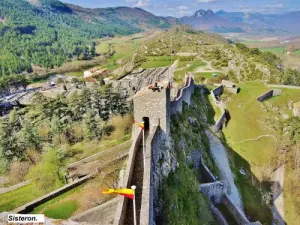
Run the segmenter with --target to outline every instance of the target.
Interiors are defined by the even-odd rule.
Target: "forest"
[[[67,99],[63,94],[57,98],[50,98],[46,97],[41,94],[37,94],[33,105],[24,108],[20,110],[12,110],[8,117],[2,117],[0,121],[0,149],[1,173],[6,172],[9,168],[10,163],[18,161],[23,162],[29,162],[36,164],[36,155],[41,155],[46,149],[50,147],[54,148],[65,144],[72,145],[76,143],[84,141],[99,140],[104,136],[109,136],[115,129],[115,127],[106,123],[112,116],[118,115],[123,117],[130,111],[126,100],[117,93],[112,92],[109,86],[99,87],[96,83],[94,88],[85,88],[72,94]]]
[[[15,74],[19,74],[23,72],[32,72],[32,65],[36,65],[41,67],[50,69],[61,65],[65,62],[74,58],[82,60],[87,60],[95,57],[95,40],[104,37],[111,37],[117,35],[126,35],[136,33],[142,31],[138,24],[138,20],[123,12],[130,9],[110,9],[100,11],[96,11],[80,8],[73,7],[73,8],[57,0],[41,0],[34,4],[24,0],[2,0],[0,3],[0,49],[1,53],[0,60],[0,76]],[[161,25],[155,20],[155,16],[151,14],[148,19],[151,26],[158,26],[167,27],[170,25],[165,21]],[[144,12],[138,9],[134,9],[143,16]]]

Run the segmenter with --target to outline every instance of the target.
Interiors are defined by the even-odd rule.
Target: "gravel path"
[[[206,130],[206,133],[210,141],[210,148],[212,155],[216,162],[219,168],[222,172],[221,179],[227,180],[227,181],[230,186],[231,192],[229,195],[230,198],[235,204],[237,206],[241,209],[243,209],[243,206],[240,195],[236,186],[234,182],[234,177],[231,171],[228,159],[228,156],[227,151],[221,142],[210,130]]]
[[[267,137],[273,137],[271,138],[275,139],[277,138],[273,135],[262,135],[256,138],[250,139],[248,139],[244,141],[233,143],[234,144],[240,144],[253,141],[257,141],[262,138]]]
[[[272,208],[273,218],[273,225],[285,225],[284,216],[284,200],[283,195],[284,175],[284,165],[281,165],[274,173],[273,180],[275,183],[276,184],[273,196],[273,202],[274,204]]]

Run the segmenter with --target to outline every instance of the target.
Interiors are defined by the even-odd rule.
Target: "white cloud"
[[[150,1],[151,0],[137,0],[136,5],[137,7],[141,7],[148,6]]]
[[[177,10],[174,8],[167,8],[167,10],[173,12]]]
[[[193,14],[193,12],[185,10],[180,10],[179,13],[180,18],[181,17],[191,15]]]
[[[199,3],[212,3],[216,2],[216,0],[195,0]]]
[[[182,5],[181,5],[177,7],[178,10],[185,11],[189,9],[189,7]]]
[[[272,5],[267,5],[263,6],[264,8],[275,9],[279,9],[284,8],[284,5],[282,4],[274,4]]]

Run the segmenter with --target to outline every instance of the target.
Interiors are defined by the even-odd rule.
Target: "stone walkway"
[[[210,141],[210,148],[212,155],[215,160],[215,161],[222,173],[221,178],[219,179],[223,180],[222,179],[227,181],[230,187],[231,192],[228,196],[233,202],[238,207],[243,210],[243,206],[240,195],[236,186],[234,182],[234,177],[231,171],[229,162],[228,157],[227,151],[221,142],[210,130],[206,130],[206,133]]]

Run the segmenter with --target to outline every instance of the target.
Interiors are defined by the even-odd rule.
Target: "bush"
[[[62,182],[59,178],[59,171],[64,155],[60,154],[59,150],[55,149],[48,149],[48,150],[43,156],[41,161],[35,166],[31,168],[29,173],[26,177],[30,179],[33,179],[35,183],[41,192],[46,193],[51,191],[61,186]]]
[[[9,171],[9,179],[12,184],[16,184],[21,182],[24,181],[24,178],[28,172],[29,168],[29,162],[24,162],[16,161],[12,163],[11,163]]]

